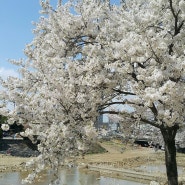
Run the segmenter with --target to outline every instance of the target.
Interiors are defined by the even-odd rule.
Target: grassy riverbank
[[[91,154],[85,155],[84,159],[79,159],[79,162],[88,164],[105,165],[109,165],[113,166],[117,168],[122,167],[120,168],[134,169],[139,166],[143,165],[156,164],[164,164],[165,160],[164,157],[164,151],[160,150],[156,151],[152,148],[141,147],[136,145],[130,145],[132,144],[125,145],[116,140],[112,140],[114,141],[104,142],[100,143],[101,146],[105,148],[107,152],[98,154]],[[185,168],[185,154],[179,153],[177,153],[177,162],[179,166],[181,166]]]
[[[118,141],[114,140],[112,141],[100,143],[102,147],[103,147],[108,151],[107,153],[86,155],[84,159],[79,159],[79,163],[85,165],[83,166],[93,166],[93,169],[95,169],[94,166],[96,166],[98,171],[101,173],[99,174],[111,176],[119,178],[123,178],[127,177],[123,175],[125,170],[129,170],[133,171],[130,173],[132,173],[136,172],[134,177],[137,182],[137,177],[138,177],[137,173],[143,173],[143,176],[148,174],[148,178],[150,176],[158,177],[153,179],[159,179],[159,181],[163,183],[160,184],[165,184],[165,180],[166,176],[165,172],[164,173],[161,173],[161,171],[152,172],[148,170],[148,167],[152,166],[158,166],[163,167],[165,171],[165,166],[164,151],[160,150],[156,151],[152,148],[139,147],[139,146],[128,144],[129,145],[124,145]],[[185,181],[185,154],[179,153],[177,153],[177,162],[181,172],[179,176],[180,176],[180,181]],[[103,169],[109,169],[110,173],[106,170]],[[143,167],[142,169],[138,168],[142,166]],[[89,168],[88,170],[92,168],[90,167]],[[119,173],[117,172],[120,171]]]
[[[14,156],[1,154],[0,157],[0,172],[7,172],[22,171],[24,170],[24,166],[27,161],[31,160],[31,158],[15,157]]]

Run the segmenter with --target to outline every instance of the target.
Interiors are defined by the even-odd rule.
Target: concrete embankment
[[[23,157],[34,157],[39,155],[39,153],[36,149],[36,146],[34,149],[33,145],[34,146],[31,142],[32,141],[22,139],[22,138],[15,139],[11,138],[2,138],[4,139],[0,139],[0,154],[6,154],[14,156]]]
[[[92,171],[96,171],[100,172],[100,176],[101,175],[112,177],[116,177],[122,179],[130,180],[138,182],[150,184],[151,181],[163,182],[167,180],[166,179],[165,174],[157,174],[141,172],[133,171],[134,170],[119,169],[107,167],[98,166],[88,165],[88,170]]]

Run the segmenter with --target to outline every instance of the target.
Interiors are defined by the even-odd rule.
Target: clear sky
[[[24,54],[23,51],[26,45],[27,44],[31,42],[34,36],[31,31],[34,29],[32,22],[36,22],[38,21],[40,16],[39,11],[41,8],[39,2],[39,0],[3,0],[1,1],[0,12],[0,76],[4,77],[4,78],[10,75],[16,75],[15,68],[6,60],[11,59],[17,59],[24,58]],[[117,0],[111,0],[112,3],[116,3],[119,1]],[[55,2],[58,0],[51,0],[51,2]]]
[[[13,67],[6,61],[9,59],[17,59],[22,58],[24,57],[23,48],[24,50],[26,44],[31,42],[33,38],[33,36],[32,31],[34,27],[32,24],[33,21],[38,21],[40,16],[39,13],[40,7],[39,0],[4,0],[1,2],[0,11],[0,75],[4,77],[5,76],[16,73],[12,71]]]

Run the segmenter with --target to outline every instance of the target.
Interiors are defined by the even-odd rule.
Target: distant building
[[[109,122],[104,122],[103,117],[103,115],[99,115],[97,118],[97,120],[95,124],[96,129],[98,129],[98,130],[102,128],[105,129],[107,129],[108,131],[109,127]]]
[[[112,131],[116,131],[116,132],[120,131],[120,124],[119,123],[109,122],[109,129]]]

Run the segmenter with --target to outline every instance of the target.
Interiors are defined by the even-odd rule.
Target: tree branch
[[[120,112],[114,111],[102,111],[98,112],[102,115],[103,114],[116,114],[116,115],[120,114]]]
[[[156,118],[158,115],[158,111],[154,103],[153,102],[151,107],[149,107],[153,113]]]
[[[113,91],[117,92],[121,94],[130,95],[137,95],[134,93],[128,92],[117,89],[113,88]]]
[[[148,124],[149,124],[155,127],[160,128],[160,126],[154,122],[150,121],[146,119],[141,118],[140,120],[145,123]]]

